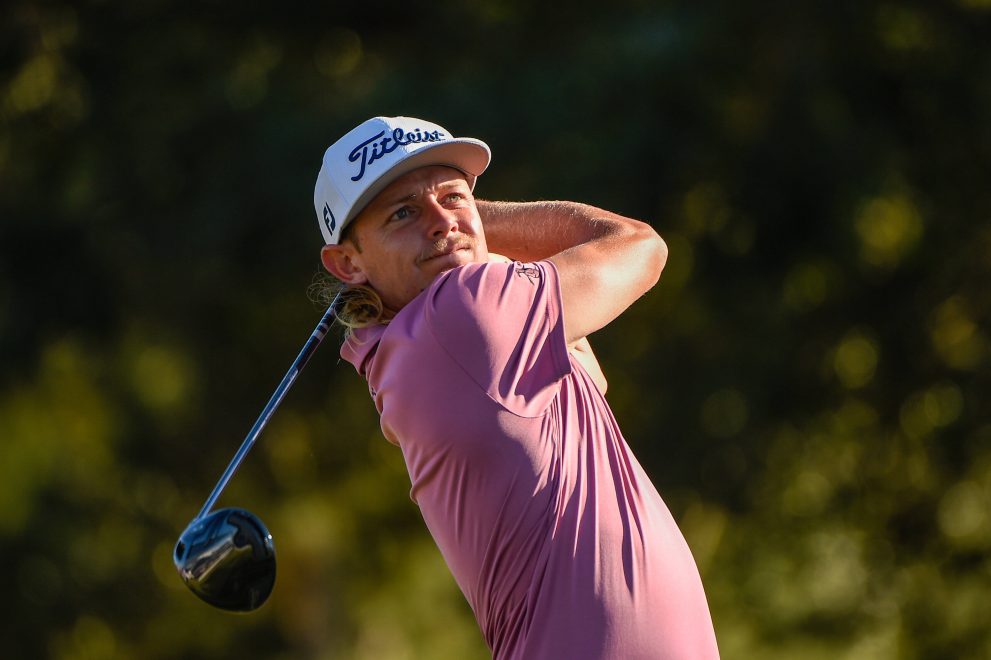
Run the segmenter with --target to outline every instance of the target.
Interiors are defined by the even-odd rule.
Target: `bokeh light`
[[[487,199],[574,199],[648,221],[663,235],[671,253],[659,284],[591,340],[610,384],[607,396],[625,436],[685,534],[702,574],[723,658],[801,659],[991,658],[987,605],[991,598],[991,297],[986,286],[991,272],[991,0],[783,4],[615,2],[560,8],[518,0],[413,4],[182,6],[178,3],[46,3],[11,0],[0,14],[0,543],[11,606],[0,624],[4,658],[488,658],[477,624],[412,503],[401,450],[385,441],[365,382],[335,354],[340,335],[327,337],[221,500],[257,512],[274,534],[280,564],[274,595],[256,614],[232,617],[195,600],[174,573],[172,550],[320,312],[305,296],[320,261],[310,199],[323,148],[359,121],[378,114],[420,115],[490,143],[495,158],[475,192]]]

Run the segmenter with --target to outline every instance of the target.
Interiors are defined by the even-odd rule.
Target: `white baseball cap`
[[[364,122],[329,147],[325,152],[314,190],[314,204],[318,222],[325,244],[339,244],[343,228],[357,216],[374,197],[398,177],[420,167],[435,165],[449,166],[465,173],[470,190],[474,188],[476,177],[483,173],[490,161],[491,153],[488,145],[477,139],[452,137],[446,129],[431,122],[409,117],[375,117]]]

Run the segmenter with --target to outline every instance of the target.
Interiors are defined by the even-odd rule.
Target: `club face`
[[[272,536],[258,517],[244,509],[226,508],[214,512],[191,523],[181,536],[175,548],[174,561],[179,574],[190,589],[205,602],[225,610],[246,612],[261,607],[273,589],[276,572],[275,551]]]

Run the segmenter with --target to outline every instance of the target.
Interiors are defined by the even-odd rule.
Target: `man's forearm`
[[[566,340],[571,344],[600,329],[613,320],[657,282],[667,258],[667,246],[651,225],[590,206],[566,202],[542,202],[518,204],[481,202],[478,206],[489,250],[520,261],[551,260],[557,270]]]
[[[476,200],[489,250],[499,253],[516,260],[531,261],[546,259],[568,249],[603,236],[613,230],[617,224],[630,221],[612,213],[588,205],[572,202],[549,201],[531,202],[497,202]]]

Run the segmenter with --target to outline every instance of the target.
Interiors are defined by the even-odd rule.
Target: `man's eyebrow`
[[[442,183],[436,186],[438,189],[443,188],[458,187],[461,183],[465,183],[462,179],[458,178],[459,179],[452,179],[448,181]]]
[[[395,198],[385,205],[389,207],[416,200],[420,196],[418,192],[413,192],[400,197]],[[445,190],[451,188],[458,187],[462,181],[461,179],[457,179],[438,184],[433,188],[436,190]]]
[[[394,201],[390,202],[389,205],[390,206],[407,202],[412,201],[418,198],[418,193],[410,193],[399,198],[395,198]]]
[[[389,198],[383,198],[377,201],[376,207],[383,210],[390,209],[398,205],[413,201],[419,197],[419,193],[409,193],[399,197]]]

